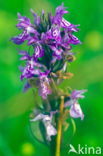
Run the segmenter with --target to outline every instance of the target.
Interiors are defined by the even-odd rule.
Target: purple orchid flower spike
[[[46,135],[46,139],[51,142],[51,137],[56,135],[57,131],[53,124],[57,124],[57,120],[64,120],[64,116],[65,110],[63,109],[69,109],[69,113],[72,118],[81,118],[83,121],[84,115],[78,100],[84,98],[84,94],[87,90],[73,90],[69,96],[70,97],[66,97],[70,94],[62,90],[58,85],[63,81],[68,78],[69,79],[69,75],[73,75],[67,71],[68,63],[70,64],[74,59],[74,55],[76,54],[72,52],[73,46],[81,43],[79,39],[75,36],[75,32],[79,31],[78,26],[80,25],[75,25],[65,19],[63,16],[68,13],[62,2],[62,4],[56,8],[55,15],[53,16],[49,12],[46,16],[44,10],[39,17],[32,9],[31,11],[33,15],[33,24],[29,18],[18,13],[18,24],[15,26],[22,31],[19,35],[15,36],[11,39],[15,44],[19,45],[25,43],[25,50],[28,46],[28,51],[23,50],[19,52],[21,62],[23,62],[23,66],[20,67],[21,75],[20,79],[26,81],[24,88],[24,92],[30,88],[34,88],[38,89],[38,96],[41,96],[41,104],[39,108],[35,109],[35,113],[37,116],[30,121],[35,122],[41,120],[45,128]],[[62,128],[62,122],[58,123]],[[59,127],[58,129],[58,134],[59,136]],[[49,115],[46,115],[48,111]],[[60,133],[62,133],[62,129]]]
[[[38,114],[35,118],[30,121],[32,122],[36,122],[34,121],[42,120],[43,123],[45,127],[47,136],[47,140],[50,141],[51,141],[51,136],[55,136],[57,134],[57,130],[56,129],[52,124],[52,116],[42,114]]]

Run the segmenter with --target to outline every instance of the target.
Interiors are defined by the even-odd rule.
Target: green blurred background
[[[80,119],[76,119],[77,129],[75,135],[67,141],[77,147],[78,144],[92,146],[103,146],[103,0],[51,0],[0,0],[0,156],[49,156],[49,150],[45,145],[38,142],[32,137],[28,119],[29,113],[31,109],[35,104],[35,98],[31,90],[26,93],[22,93],[23,83],[19,79],[20,73],[18,67],[20,64],[19,58],[17,50],[17,46],[10,42],[11,37],[18,33],[15,26],[17,22],[17,11],[29,17],[33,15],[30,14],[30,8],[34,9],[38,14],[43,9],[47,12],[54,12],[55,8],[63,2],[64,2],[65,6],[69,7],[70,14],[66,15],[65,18],[75,24],[80,24],[80,31],[77,35],[84,44],[74,47],[74,51],[77,53],[77,57],[76,61],[72,63],[70,67],[70,71],[74,73],[74,77],[70,80],[63,83],[62,87],[70,86],[74,89],[88,89],[85,99],[81,101],[82,107],[85,115],[85,119],[81,122]],[[68,156],[69,146],[64,149],[66,150],[62,149],[62,156]]]

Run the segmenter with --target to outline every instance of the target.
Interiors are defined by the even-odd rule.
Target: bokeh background
[[[45,145],[40,143],[33,138],[30,132],[29,119],[29,113],[31,109],[35,104],[35,98],[31,90],[26,93],[22,93],[23,83],[19,79],[20,73],[18,67],[20,64],[19,58],[17,50],[17,46],[10,42],[10,38],[18,32],[15,26],[17,22],[17,11],[29,17],[33,15],[30,14],[30,8],[34,9],[38,14],[43,9],[47,12],[54,12],[55,8],[63,2],[64,2],[65,6],[69,7],[70,14],[66,15],[65,18],[75,24],[80,24],[80,32],[76,34],[84,44],[74,47],[77,57],[76,61],[72,63],[70,67],[69,66],[70,71],[74,73],[74,77],[70,80],[63,83],[62,87],[69,86],[74,89],[88,89],[85,99],[81,101],[82,107],[85,115],[85,119],[81,122],[79,118],[75,120],[77,127],[76,134],[71,138],[67,140],[76,147],[78,144],[90,146],[103,146],[103,0],[0,0],[0,156],[49,156],[49,150]],[[62,156],[68,156],[69,147],[67,147],[66,150],[62,150]]]

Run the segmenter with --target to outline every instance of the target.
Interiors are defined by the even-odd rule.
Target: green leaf
[[[45,130],[43,126],[40,121],[35,121],[37,122],[31,122],[30,125],[30,131],[31,129],[33,139],[35,139],[42,143],[45,143],[44,135],[42,134],[46,131]]]

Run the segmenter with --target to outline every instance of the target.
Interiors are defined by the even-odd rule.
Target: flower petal
[[[85,96],[81,94],[83,94],[88,90],[74,90],[71,94],[71,98],[74,99],[84,98]]]
[[[84,115],[79,104],[77,103],[75,103],[75,104],[71,106],[70,111],[70,116],[74,118],[79,118],[80,117],[82,121],[84,117]]]

